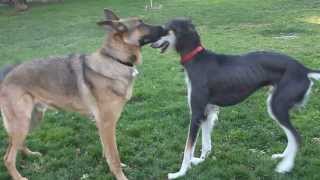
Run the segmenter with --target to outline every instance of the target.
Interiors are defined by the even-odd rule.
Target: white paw
[[[29,156],[41,157],[43,155],[39,152],[33,152],[29,150],[26,150],[22,152],[24,155]]]
[[[169,173],[168,175],[168,179],[175,179],[181,177],[185,175],[185,173],[183,173],[179,171],[180,172],[174,173]]]
[[[290,161],[286,160],[288,161],[281,161],[277,166],[275,170],[276,172],[281,173],[286,173],[291,171],[294,165],[294,163]]]
[[[121,163],[121,167],[123,168],[127,167],[127,165],[123,163]]]
[[[40,152],[32,152],[32,155],[39,157],[43,156],[42,155]]]
[[[199,158],[193,157],[191,160],[192,165],[197,165],[201,163],[206,159],[202,158]]]
[[[210,149],[204,150],[203,149],[200,157],[202,159],[204,159],[209,156],[211,152],[211,147]]]
[[[285,157],[284,156],[284,154],[282,153],[278,153],[280,154],[274,154],[270,157],[273,159],[277,159]]]

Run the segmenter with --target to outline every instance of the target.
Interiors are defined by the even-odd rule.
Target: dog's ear
[[[192,24],[192,20],[191,17],[187,17],[186,20],[188,23]]]
[[[126,32],[128,29],[124,24],[118,21],[104,20],[105,21],[101,21],[97,22],[97,25],[101,26],[110,27],[114,30],[120,33]]]
[[[106,20],[116,21],[120,19],[119,18],[112,10],[105,8],[104,11],[105,16]]]
[[[188,31],[192,32],[196,31],[195,28],[194,24],[193,26],[192,20],[189,16],[188,18],[187,16],[186,21],[188,24]]]

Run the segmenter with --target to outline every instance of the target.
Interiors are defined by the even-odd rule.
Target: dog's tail
[[[318,70],[310,70],[310,72],[308,74],[308,78],[316,80],[320,80],[320,71]]]

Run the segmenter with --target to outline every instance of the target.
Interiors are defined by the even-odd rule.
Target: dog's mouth
[[[176,38],[174,33],[171,29],[170,31],[168,31],[167,35],[166,35],[162,37],[157,41],[151,44],[152,49],[153,48],[157,48],[162,50],[159,52],[163,53],[167,51],[169,49],[173,49],[174,45],[175,47]]]
[[[165,41],[161,43],[157,43],[157,42],[151,44],[152,49],[153,48],[156,48],[161,49],[160,52],[161,53],[167,52],[166,51],[168,48],[170,44],[168,41]]]

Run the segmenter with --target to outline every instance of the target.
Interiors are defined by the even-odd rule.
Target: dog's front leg
[[[186,75],[186,81],[188,89],[188,101],[191,117],[191,122],[189,128],[188,135],[185,147],[183,161],[181,167],[179,171],[175,173],[169,173],[168,175],[168,179],[175,179],[185,175],[187,171],[191,166],[191,164],[194,153],[196,141],[200,125],[202,121],[205,117],[204,115],[205,113],[205,109],[208,103],[208,96],[209,94],[208,89],[203,88],[204,86],[200,84],[196,83],[192,84],[187,74]]]
[[[205,160],[206,158],[210,153],[212,149],[211,134],[212,131],[216,121],[218,120],[219,108],[218,106],[210,104],[208,104],[206,108],[205,115],[206,113],[206,119],[202,122],[201,127],[202,131],[201,133],[202,139],[202,143],[201,154],[200,158],[193,157],[191,161],[191,162],[193,165],[197,165]]]
[[[118,180],[127,180],[127,178],[124,174],[122,170],[121,164],[117,147],[116,141],[116,137],[115,133],[116,129],[116,124],[119,117],[115,113],[115,112],[110,111],[112,112],[104,113],[103,114],[100,120],[97,120],[97,125],[102,143],[104,154],[106,158],[111,171],[115,176]]]
[[[193,157],[194,152],[197,138],[199,129],[201,124],[201,122],[204,118],[204,113],[205,107],[204,102],[201,106],[198,102],[196,103],[191,102],[191,104],[198,104],[196,105],[192,105],[192,116],[191,123],[189,129],[188,136],[184,152],[183,162],[179,171],[175,173],[169,173],[168,175],[168,179],[175,179],[185,175],[187,171],[191,166],[191,161]]]

